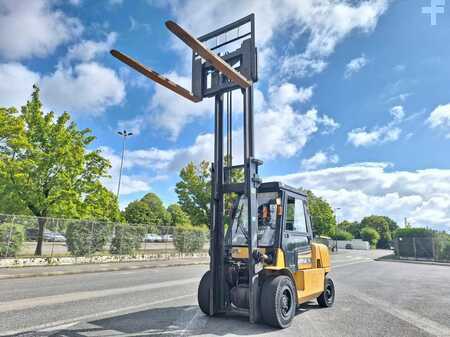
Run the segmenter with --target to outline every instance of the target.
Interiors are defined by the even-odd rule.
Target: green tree
[[[339,229],[337,229],[333,235],[331,237],[336,240],[345,240],[349,241],[353,239],[353,235],[349,232]]]
[[[389,248],[390,244],[389,243],[392,239],[391,230],[390,232],[390,227],[393,227],[393,222],[396,226],[395,222],[387,217],[383,216],[372,215],[361,220],[361,227],[370,227],[376,230],[380,237],[377,243],[377,248]]]
[[[335,216],[333,210],[326,200],[320,197],[315,196],[311,191],[306,191],[308,198],[308,209],[312,219],[313,229],[317,235],[326,235],[331,236],[335,233],[336,227],[336,221]]]
[[[170,226],[185,227],[189,226],[191,225],[189,216],[184,212],[179,204],[171,204],[167,209],[167,210],[170,215]]]
[[[373,228],[369,227],[363,227],[361,231],[361,239],[369,242],[371,247],[374,248],[375,248],[380,237],[379,233]]]
[[[189,215],[191,222],[194,226],[209,224],[210,216],[211,183],[210,163],[206,161],[202,161],[197,167],[192,161],[185,167],[181,169],[180,174],[181,179],[176,185],[175,190],[178,196],[180,206],[185,213]]]
[[[67,211],[74,213],[81,208],[85,197],[95,192],[100,178],[105,177],[110,166],[109,162],[101,156],[99,150],[89,151],[86,149],[96,138],[90,134],[90,129],[79,130],[68,113],[64,113],[57,118],[53,112],[43,113],[38,87],[35,85],[31,98],[19,113],[12,109],[2,109],[0,114],[2,122],[9,119],[9,123],[15,123],[15,129],[1,127],[0,171],[1,181],[5,189],[15,197],[20,200],[33,215],[39,217],[39,231],[35,254],[41,256],[42,250],[43,233],[46,221],[45,217],[50,216],[63,208]]]
[[[343,221],[337,225],[338,229],[351,233],[354,238],[360,238],[361,225],[359,222],[353,221],[355,222],[351,222],[349,221],[345,220]]]
[[[149,193],[139,200],[134,201],[129,204],[126,208],[124,212],[124,217],[128,223],[142,224],[146,224],[154,226],[161,226],[168,225],[170,221],[170,214],[166,210],[160,198],[154,193]]]

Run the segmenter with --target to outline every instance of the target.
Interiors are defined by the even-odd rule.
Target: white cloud
[[[122,102],[125,96],[125,88],[123,82],[119,79],[114,71],[99,64],[94,62],[88,63],[81,63],[71,67],[58,66],[55,72],[51,74],[43,76],[40,82],[43,103],[47,108],[57,112],[68,111],[74,114],[97,115],[103,112],[107,107],[119,104]]]
[[[390,112],[393,117],[395,121],[402,121],[405,116],[405,112],[403,106],[399,105],[397,106],[393,106],[395,107],[391,108]]]
[[[65,60],[68,62],[75,60],[85,62],[90,61],[100,54],[109,52],[112,47],[116,41],[117,37],[117,33],[111,31],[106,37],[105,41],[101,41],[83,40],[76,44],[69,47]]]
[[[357,147],[364,147],[391,142],[398,140],[401,134],[402,130],[397,126],[404,120],[405,114],[403,106],[394,106],[390,111],[390,113],[393,118],[387,125],[380,127],[376,127],[371,130],[369,130],[365,127],[354,129],[350,131],[347,135],[348,142]]]
[[[0,103],[4,106],[22,107],[30,97],[33,84],[39,84],[41,91],[41,98],[45,109],[60,113],[67,111],[75,115],[97,115],[102,113],[107,107],[120,104],[125,96],[125,86],[113,70],[94,62],[77,64],[76,66],[65,66],[59,65],[54,73],[43,75],[34,72],[19,63],[12,63],[0,64]]]
[[[152,115],[153,122],[159,127],[161,127],[168,131],[169,137],[173,140],[175,140],[184,127],[195,119],[208,117],[213,114],[213,102],[209,99],[205,99],[199,103],[193,103],[182,97],[159,85],[155,85],[155,92],[150,101],[149,108],[148,108]],[[186,88],[190,88],[190,78],[183,76],[181,76],[174,72],[164,75],[176,83]]]
[[[271,86],[269,89],[269,93],[271,96],[271,100],[272,104],[278,105],[291,104],[298,102],[303,103],[307,101],[312,97],[313,93],[313,87],[311,86],[306,88],[300,87],[302,88],[297,88],[294,84],[287,82],[279,86]]]
[[[376,128],[368,132],[365,127],[363,128],[359,128],[352,130],[348,133],[348,141],[352,144],[357,147],[364,146],[369,146],[388,142],[392,142],[398,140],[401,133],[401,129],[397,127],[386,127]]]
[[[309,58],[302,54],[289,56],[284,57],[281,64],[281,72],[289,77],[305,77],[314,75],[322,72],[326,68],[327,64],[324,60],[320,59],[313,59]]]
[[[450,131],[450,102],[449,104],[437,106],[431,113],[426,122],[432,128],[437,128],[439,127],[445,130],[446,130]],[[450,133],[446,136],[450,137]]]
[[[30,70],[21,64],[19,63],[7,63],[3,64],[0,64],[0,105],[6,107],[13,107],[19,108],[26,103],[26,102],[30,97],[33,84],[37,84],[40,79],[40,75]]]
[[[309,189],[328,200],[333,206],[341,208],[342,218],[350,220],[359,220],[363,217],[373,214],[389,215],[401,225],[405,216],[413,225],[422,226],[432,226],[438,228],[450,230],[450,170],[430,169],[411,171],[387,171],[391,164],[386,163],[356,163],[351,165],[297,173],[265,179],[266,181],[273,180],[279,180],[294,186]]]
[[[273,159],[279,157],[291,157],[298,153],[315,133],[322,127],[327,130],[331,121],[335,124],[334,120],[327,116],[320,116],[318,112],[315,108],[309,110],[303,114],[296,111],[289,105],[285,105],[281,107],[270,108],[263,112],[257,113],[255,119],[255,136],[258,140],[255,145],[255,151],[258,158],[267,159]]]
[[[62,11],[52,8],[52,2],[40,0],[26,1],[5,0],[0,3],[0,46],[0,55],[4,58],[10,60],[16,60],[34,57],[43,57],[52,53],[59,45],[69,42],[82,33],[83,27],[78,19],[66,16]]]
[[[305,170],[313,170],[319,167],[324,166],[328,164],[335,164],[339,162],[339,158],[337,154],[321,151],[316,152],[312,157],[305,159],[303,159],[301,163],[301,167]]]
[[[368,60],[365,56],[364,54],[360,56],[360,57],[352,59],[346,66],[344,77],[347,79],[351,77],[354,74],[358,72],[364,67],[368,64]]]

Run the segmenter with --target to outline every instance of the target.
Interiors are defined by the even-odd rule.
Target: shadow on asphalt
[[[249,335],[258,336],[278,330],[263,324],[252,324],[248,322],[248,316],[237,313],[232,313],[221,316],[213,317],[206,316],[199,312],[198,306],[179,306],[172,307],[156,308],[112,317],[88,322],[88,326],[77,329],[76,327],[55,332],[43,334],[29,335],[25,334],[15,335],[23,337],[27,336],[70,337],[101,336],[116,336],[127,335],[157,337],[200,336],[204,335],[223,336],[232,333],[235,335],[245,336]],[[310,302],[301,305],[296,312],[296,317],[312,309],[316,309],[320,308],[317,304]]]

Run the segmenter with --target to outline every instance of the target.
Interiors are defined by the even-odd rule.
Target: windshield
[[[262,247],[273,246],[275,239],[277,217],[276,212],[277,207],[276,200],[278,193],[274,192],[269,192],[265,193],[257,193],[258,219],[258,246]],[[234,246],[244,246],[248,245],[248,209],[247,198],[243,195],[241,195],[233,212],[233,218],[232,225],[228,234],[228,243],[231,238],[231,244]]]

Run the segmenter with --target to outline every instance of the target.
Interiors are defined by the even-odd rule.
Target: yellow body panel
[[[233,247],[232,250],[232,258],[237,259],[247,259],[248,257],[248,247]],[[258,248],[258,252],[259,251],[263,254],[265,254],[266,250],[266,248]]]
[[[305,302],[320,295],[324,289],[324,284],[325,270],[322,268],[312,268],[314,269],[300,270],[294,273],[294,278],[297,290],[298,303],[302,303]]]
[[[274,265],[266,266],[265,265],[264,269],[271,270],[278,270],[285,269],[285,262],[284,253],[282,249],[278,248],[277,251],[277,255],[276,253],[277,258]]]
[[[318,297],[324,291],[324,284],[325,274],[329,272],[331,268],[330,257],[328,248],[322,244],[313,243],[311,246],[311,253],[299,255],[299,260],[304,262],[310,259],[310,263],[300,263],[298,267],[298,271],[292,274],[297,291],[298,304],[303,303]],[[263,269],[274,271],[274,272],[286,269],[284,251],[278,247],[276,256],[277,256],[275,263],[271,265],[265,265]],[[244,259],[248,258],[248,247],[233,247],[232,252],[232,257],[238,259]],[[259,248],[258,250],[262,253],[266,252],[266,248]]]

